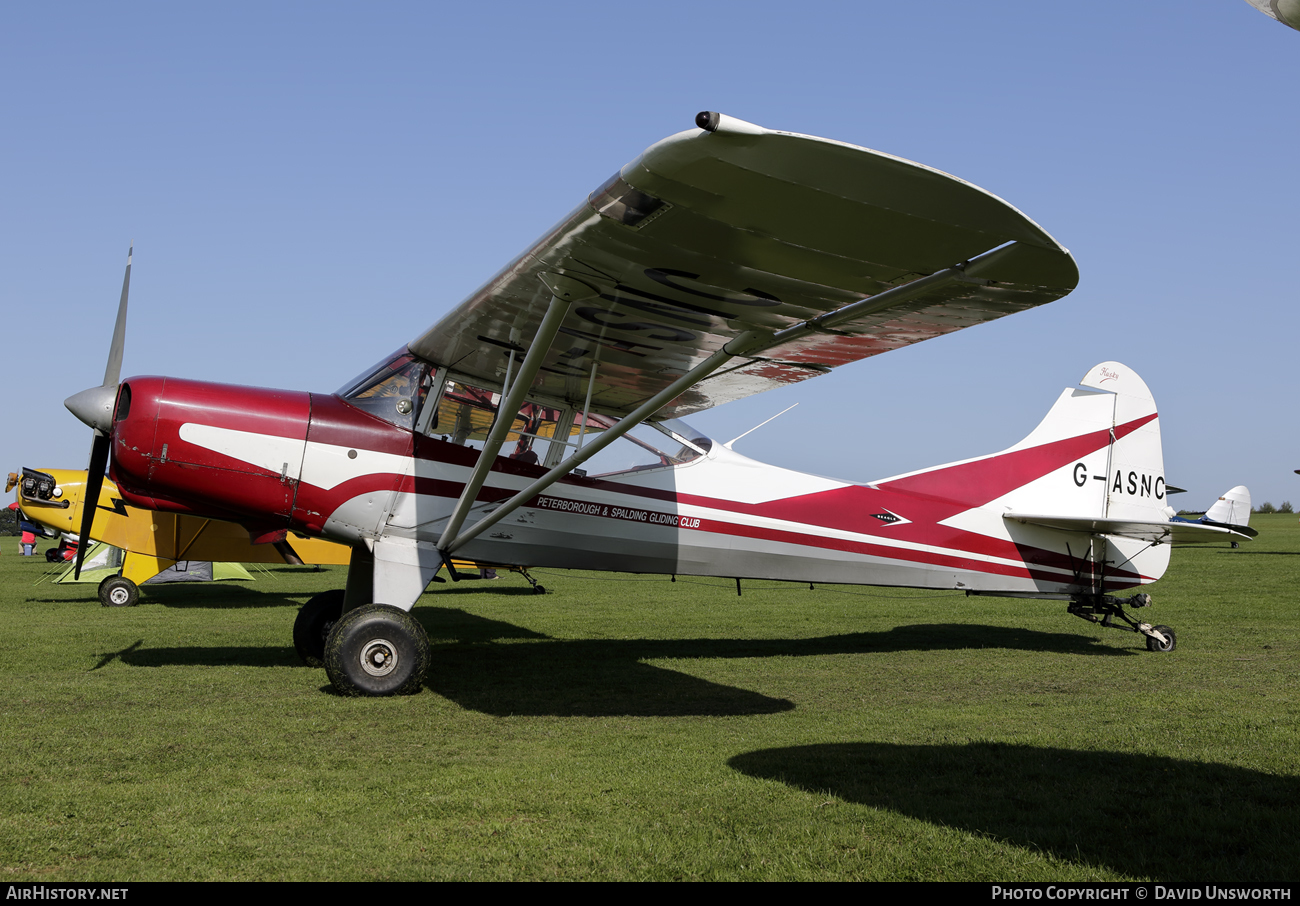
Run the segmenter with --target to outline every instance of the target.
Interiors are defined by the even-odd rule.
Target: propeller
[[[88,548],[99,497],[110,455],[113,408],[117,395],[123,355],[133,248],[133,241],[129,251],[112,340],[102,385],[79,392],[65,400],[65,406],[80,420],[92,428],[94,432],[88,468],[88,474],[82,502],[82,516],[78,548],[74,570],[74,578],[79,578],[85,555]]]

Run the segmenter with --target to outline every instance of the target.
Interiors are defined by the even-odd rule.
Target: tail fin
[[[1024,440],[1003,452],[872,483],[871,487],[923,496],[936,503],[935,512],[949,511],[941,520],[944,525],[982,534],[1004,534],[1044,573],[1033,578],[1041,592],[1073,593],[1095,587],[1113,589],[1156,581],[1169,563],[1170,517],[1157,410],[1148,387],[1129,367],[1108,361],[1089,370],[1078,387],[1064,390],[1044,419]],[[989,524],[992,513],[1000,517],[996,529]]]
[[[1089,370],[1078,388],[1067,388],[1035,430],[1005,453],[1038,449],[1049,453],[1060,466],[1025,484],[999,501],[1015,511],[1074,517],[1166,521],[1173,511],[1168,508],[1158,416],[1152,395],[1143,380],[1125,365],[1108,361]]]
[[[1237,486],[1224,493],[1206,512],[1203,521],[1222,525],[1237,526],[1248,526],[1252,507],[1250,492],[1245,486]]]
[[[1105,363],[1092,369],[1082,382],[1086,386],[1110,390],[1114,393],[1114,422],[1107,473],[1106,518],[1160,520],[1173,516],[1173,510],[1168,507],[1157,409],[1151,394],[1145,383],[1130,369],[1117,363]]]
[[[1019,521],[1106,538],[1102,545],[1090,544],[1084,558],[1101,565],[1091,578],[1098,588],[1122,588],[1157,580],[1166,570],[1170,557],[1167,526],[1175,511],[1168,506],[1158,414],[1150,390],[1138,375],[1123,364],[1107,362],[1094,367],[1083,377],[1080,390],[1066,390],[1041,424],[1018,447],[1048,451],[1076,453],[1072,461],[999,501],[1009,506],[1005,519],[1016,519],[1015,511],[1039,516],[1020,517]],[[1067,547],[1072,558],[1079,555]]]

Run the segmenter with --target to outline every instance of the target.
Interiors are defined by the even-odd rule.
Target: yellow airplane
[[[104,579],[98,593],[104,606],[132,606],[138,602],[138,586],[179,561],[250,562],[274,564],[348,564],[351,550],[340,544],[294,535],[269,544],[252,544],[247,531],[234,523],[179,514],[158,512],[125,505],[114,483],[105,479],[100,491],[92,538],[124,550],[122,574]],[[21,475],[10,472],[5,492],[18,487],[17,499],[26,518],[59,533],[76,534],[80,529],[87,473],[83,470],[24,470]]]
[[[103,479],[90,538],[124,550],[122,573],[103,579],[98,592],[101,604],[112,607],[133,606],[139,602],[138,586],[182,560],[303,565],[348,565],[352,549],[343,545],[286,531],[285,538],[273,542],[253,544],[245,527],[215,519],[154,511],[126,505],[112,480]],[[81,526],[87,472],[83,470],[36,470],[24,468],[21,473],[9,473],[5,492],[18,488],[16,498],[26,519],[59,533],[76,535]],[[457,570],[491,569],[494,565],[458,560],[452,562]],[[539,594],[545,589],[520,568],[504,567],[521,573]]]

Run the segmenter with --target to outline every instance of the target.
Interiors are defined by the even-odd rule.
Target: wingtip
[[[758,125],[713,111],[702,111],[695,116],[695,125],[708,133],[747,135],[760,135],[765,134],[769,131]]]

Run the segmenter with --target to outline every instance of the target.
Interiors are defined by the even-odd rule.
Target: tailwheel
[[[1151,628],[1156,632],[1160,633],[1165,639],[1164,643],[1149,633],[1146,637],[1146,643],[1148,650],[1155,652],[1169,652],[1174,650],[1176,646],[1176,638],[1174,632],[1170,627],[1162,625],[1158,625]]]
[[[314,667],[324,666],[325,641],[334,624],[341,618],[345,592],[341,589],[324,592],[311,598],[300,608],[293,627],[293,640],[296,651],[305,664]]]
[[[131,580],[122,576],[110,576],[103,579],[98,587],[98,596],[102,606],[107,607],[128,607],[138,605],[139,595],[138,586]]]
[[[389,605],[368,604],[347,612],[334,624],[325,641],[324,665],[331,682],[340,694],[355,696],[384,696],[414,694],[420,691],[430,661],[430,646],[426,632],[410,613]]]
[[[1144,636],[1148,650],[1156,652],[1172,652],[1176,646],[1175,634],[1170,627],[1162,625],[1155,626],[1131,618],[1124,610],[1125,606],[1133,609],[1153,606],[1150,594],[1141,593],[1126,599],[1108,595],[1097,594],[1075,597],[1068,606],[1068,612],[1074,615],[1109,628],[1138,633]]]

